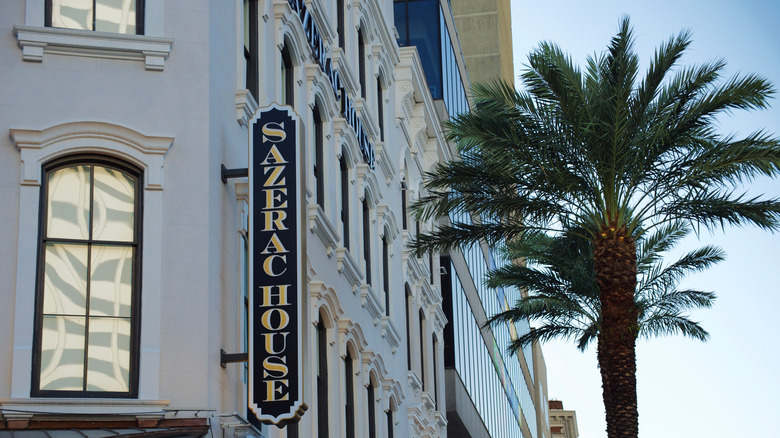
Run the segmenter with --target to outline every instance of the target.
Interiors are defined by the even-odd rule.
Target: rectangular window
[[[259,85],[258,76],[258,71],[259,67],[258,62],[258,7],[257,0],[244,0],[243,4],[244,30],[244,55],[246,67],[246,83],[245,87],[251,92],[255,100],[259,99],[258,89]]]
[[[45,6],[46,10],[45,23],[46,27],[53,27],[124,34],[143,34],[143,11],[144,0],[47,0]]]
[[[42,189],[42,226],[40,232],[33,368],[32,396],[133,397],[137,396],[139,311],[140,235],[140,171],[108,159],[75,157],[45,167]]]

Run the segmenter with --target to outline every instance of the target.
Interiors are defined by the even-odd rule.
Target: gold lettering
[[[274,356],[268,356],[263,362],[263,369],[264,367],[263,377],[266,378],[270,377],[276,379],[278,379],[287,376],[289,369],[286,363],[286,357]]]
[[[278,143],[286,139],[286,133],[284,130],[284,123],[269,122],[262,126],[263,142],[271,141],[273,143]]]
[[[284,246],[278,237],[276,233],[273,233],[268,243],[265,248],[261,253],[262,254],[281,253],[285,253],[289,252]]]
[[[271,308],[264,312],[261,318],[261,322],[264,328],[268,330],[277,331],[285,328],[289,323],[290,318],[288,313],[282,309],[276,308]],[[275,328],[272,323],[272,318],[274,313],[279,313],[279,322]]]
[[[273,332],[271,333],[264,333],[263,336],[265,339],[265,349],[267,353],[272,354],[279,354],[283,352],[286,348],[286,341],[287,335],[291,332]],[[281,340],[282,344],[281,348],[277,351],[274,347],[275,341],[276,341],[275,336],[280,334],[282,338]],[[276,376],[278,377],[284,377],[283,376]]]
[[[288,301],[288,288],[292,285],[286,284],[282,285],[262,286],[260,288],[262,291],[263,300],[260,307],[281,306],[291,305]],[[275,298],[279,299],[277,303],[273,303],[272,300]],[[277,288],[278,292],[276,293],[273,292],[273,288]]]
[[[273,269],[273,260],[278,257],[282,262],[286,264],[286,255],[271,255],[266,258],[263,262],[263,271],[268,275],[274,277],[284,274],[287,270],[286,265],[281,272],[276,273]]]
[[[289,400],[289,393],[285,392],[289,389],[289,384],[287,379],[283,379],[281,380],[269,380],[265,381],[266,385],[266,398],[264,401],[270,402],[277,401],[284,401]],[[284,394],[280,397],[276,397],[277,393],[280,394]],[[284,387],[278,386],[276,385],[284,385]]]
[[[285,166],[278,165],[280,166],[273,166],[265,167],[263,171],[265,175],[268,174],[270,169],[271,173],[268,177],[264,183],[264,187],[281,186],[286,185],[286,178],[282,177],[280,178],[282,172],[285,168]]]
[[[288,228],[284,225],[282,221],[287,218],[287,212],[283,210],[271,210],[267,211],[262,211],[264,218],[264,227],[262,231],[288,230]]]
[[[287,196],[287,188],[272,188],[270,189],[264,189],[266,196],[266,201],[263,210],[285,208],[287,207],[287,202],[285,199],[282,203],[281,195]]]

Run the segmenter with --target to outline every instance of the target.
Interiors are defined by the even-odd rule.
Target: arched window
[[[406,336],[407,356],[407,360],[408,372],[413,370],[412,364],[411,347],[412,326],[413,316],[411,312],[412,306],[412,300],[413,298],[410,290],[407,284],[405,288],[405,304],[406,326]]]
[[[376,429],[375,390],[373,382],[370,381],[367,387],[367,405],[368,438],[376,438]]]
[[[393,438],[394,436],[394,418],[392,402],[389,407],[385,413],[386,415],[387,437],[388,438]]]
[[[359,80],[361,96],[365,100],[367,95],[366,76],[366,57],[364,39],[362,28],[358,29],[358,64]]]
[[[407,184],[408,173],[405,162],[404,165],[404,171],[401,182],[401,204],[402,226],[402,230],[407,230],[408,226],[408,213],[407,209],[408,201],[408,182]]]
[[[377,95],[377,115],[380,134],[380,141],[384,142],[385,135],[384,110],[383,93],[383,89],[381,76],[378,76],[376,81]]]
[[[337,31],[339,38],[339,45],[344,51],[345,45],[345,27],[344,4],[344,0],[337,0],[336,12],[337,14]]]
[[[347,352],[344,361],[345,371],[344,375],[345,381],[345,418],[346,438],[355,438],[355,424],[354,387],[354,365],[350,350],[347,347]]]
[[[369,202],[368,192],[365,193],[362,205],[363,239],[363,252],[365,267],[366,284],[372,285],[371,262],[371,237],[370,226],[371,218]]]
[[[32,396],[136,397],[138,392],[140,251],[141,237],[141,170],[120,161],[103,156],[71,156],[44,165],[38,257]]]
[[[313,169],[315,182],[315,200],[318,205],[324,209],[324,196],[325,188],[324,165],[324,145],[323,122],[318,104],[315,105],[312,111],[314,126],[314,165]]]
[[[329,437],[328,424],[328,374],[327,351],[327,340],[326,331],[321,314],[316,328],[317,334],[317,345],[316,347],[317,357],[317,422],[318,436],[325,438]]]
[[[281,53],[281,76],[282,104],[287,105],[294,106],[294,67],[290,53],[288,48],[286,46]]]
[[[420,378],[422,385],[423,391],[425,391],[427,386],[426,384],[425,367],[425,358],[426,354],[425,343],[425,318],[424,313],[421,308],[419,311],[419,335],[420,357]]]
[[[385,313],[388,317],[390,314],[390,274],[389,263],[390,253],[389,230],[385,229],[382,241],[382,275],[383,287],[385,295]]]
[[[340,174],[341,209],[340,215],[342,224],[342,230],[343,246],[348,249],[350,245],[349,232],[350,199],[349,190],[349,170],[346,155],[343,151],[339,160]]]
[[[437,338],[434,333],[432,336],[432,348],[431,352],[433,369],[433,373],[432,378],[433,382],[434,404],[434,410],[438,410],[438,394],[437,369],[438,365],[437,356],[438,342]]]

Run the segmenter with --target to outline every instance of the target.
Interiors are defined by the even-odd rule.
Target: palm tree
[[[485,325],[490,325],[531,319],[540,324],[533,330],[513,340],[508,348],[511,352],[519,350],[528,343],[559,338],[576,340],[577,348],[584,351],[601,331],[601,307],[599,289],[595,276],[591,241],[581,237],[583,233],[564,232],[556,236],[536,232],[533,236],[527,235],[523,239],[510,242],[504,252],[510,260],[522,259],[524,263],[508,263],[489,273],[486,283],[488,287],[515,287],[526,292],[512,308],[491,317]],[[679,282],[689,273],[701,271],[724,259],[724,253],[718,247],[708,246],[688,253],[669,265],[662,265],[663,255],[690,233],[686,223],[679,222],[661,228],[654,233],[641,235],[637,244],[638,285],[633,299],[638,312],[637,324],[639,336],[647,338],[670,334],[681,334],[705,342],[710,336],[698,323],[690,320],[686,310],[711,307],[715,299],[715,293],[678,288]]]
[[[633,33],[628,18],[623,18],[605,53],[589,57],[583,73],[557,45],[543,42],[528,58],[529,69],[521,76],[526,91],[518,91],[510,84],[497,82],[473,87],[473,111],[455,117],[448,125],[448,138],[458,144],[460,160],[441,164],[427,175],[426,187],[429,193],[415,205],[420,218],[452,219],[411,243],[419,254],[483,240],[493,245],[503,242],[527,242],[542,234],[583,239],[589,244],[582,254],[591,263],[598,292],[598,325],[587,334],[596,339],[609,438],[638,436],[635,345],[638,334],[662,329],[639,325],[656,323],[641,312],[647,312],[638,293],[638,273],[645,269],[636,249],[665,227],[722,228],[727,225],[752,224],[768,230],[780,229],[780,200],[756,198],[736,190],[759,175],[775,177],[780,173],[780,140],[760,130],[742,137],[718,134],[715,125],[717,115],[734,111],[766,108],[774,91],[769,81],[752,74],[720,80],[726,62],[719,60],[688,68],[675,67],[691,41],[689,32],[683,32],[659,46],[644,77],[639,79],[638,57],[633,50]],[[466,212],[481,220],[464,222],[453,219]]]

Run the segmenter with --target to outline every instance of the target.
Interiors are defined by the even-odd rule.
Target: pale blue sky
[[[770,435],[776,430],[773,419],[780,410],[779,344],[777,337],[780,330],[780,288],[776,279],[779,271],[780,233],[770,234],[754,228],[732,229],[712,234],[707,232],[686,242],[685,247],[691,249],[707,244],[716,244],[726,251],[727,259],[710,270],[692,277],[684,283],[687,287],[714,291],[719,296],[714,308],[698,312],[693,316],[711,333],[710,342],[703,343],[679,337],[667,337],[639,342],[637,349],[640,438],[689,438],[694,437],[723,438]],[[555,41],[582,66],[587,55],[604,49],[616,31],[620,17],[625,14],[630,15],[637,39],[635,47],[643,62],[643,70],[658,44],[686,28],[693,32],[693,45],[679,65],[691,65],[721,57],[728,62],[727,77],[737,72],[761,74],[780,87],[780,2],[773,0],[660,0],[652,1],[624,0],[512,0],[513,39],[516,75],[520,73],[530,50],[543,40]],[[548,368],[549,397],[563,401],[565,408],[576,410],[581,438],[606,438],[599,372],[596,366],[595,346],[582,354],[571,344],[557,342],[543,346]],[[776,96],[770,110],[737,115],[720,119],[722,132],[750,132],[761,127],[780,136],[780,96]],[[761,180],[749,184],[750,193],[780,197],[780,181]]]

